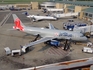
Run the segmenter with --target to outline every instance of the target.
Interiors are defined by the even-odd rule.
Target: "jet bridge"
[[[72,13],[66,13],[58,14],[56,13],[51,15],[57,18],[60,18],[73,16],[74,18],[74,16],[78,16],[78,12],[74,13],[70,12]]]

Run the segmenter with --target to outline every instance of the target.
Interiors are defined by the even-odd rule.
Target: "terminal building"
[[[79,19],[83,19],[87,21],[89,21],[93,19],[93,1],[56,1],[56,3],[59,3],[63,5],[62,9],[63,7],[65,9],[65,13],[72,12],[79,12],[79,16],[78,17]]]
[[[74,0],[70,1],[66,0],[55,0],[55,8],[63,8],[64,9],[64,13],[73,12],[79,12],[79,16],[78,17],[79,19],[83,19],[87,21],[91,21],[89,20],[93,19],[93,1],[78,1]],[[54,4],[54,1],[52,0],[49,1],[53,1]],[[49,5],[48,3],[47,6]],[[44,3],[43,4],[44,6]],[[52,4],[51,3],[51,5],[52,5]]]
[[[31,9],[31,5],[29,4],[15,4],[15,7],[17,7],[21,9]]]
[[[73,1],[75,0],[71,1],[67,1],[63,0],[64,1],[60,0],[56,0],[58,1],[55,1],[51,2],[53,1],[48,2],[44,2],[40,4],[37,2],[32,2],[29,4],[16,4],[16,7],[25,8],[29,9],[28,8],[35,10],[38,9],[42,8],[41,9],[45,7],[52,8],[59,8],[57,9],[63,8],[64,9],[64,13],[68,13],[71,12],[76,13],[74,12],[79,12],[78,18],[81,19],[85,19],[83,20],[89,21],[93,19],[93,1]]]

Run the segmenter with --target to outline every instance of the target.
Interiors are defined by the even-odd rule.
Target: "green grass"
[[[0,4],[13,4],[20,3],[24,3],[37,2],[41,3],[48,0],[0,0]]]

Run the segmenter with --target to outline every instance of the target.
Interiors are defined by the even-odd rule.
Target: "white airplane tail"
[[[27,16],[30,14],[27,12],[25,12],[21,13]]]
[[[16,14],[12,14],[14,21],[15,26],[13,26],[13,29],[17,29],[21,31],[23,31],[23,30],[25,26],[17,16]]]
[[[21,13],[27,16],[29,16],[29,14],[30,13],[26,12]]]

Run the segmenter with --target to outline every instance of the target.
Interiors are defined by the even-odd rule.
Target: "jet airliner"
[[[35,41],[28,44],[29,45],[23,46],[22,51],[25,52],[26,52],[26,48],[27,48],[34,45],[44,42],[48,41],[52,41],[54,39],[69,39],[77,41],[86,41],[87,39],[83,34],[79,32],[69,31],[63,30],[59,30],[55,29],[53,25],[51,24],[49,24],[49,29],[45,28],[32,27],[26,26],[22,23],[20,19],[15,15],[17,14],[12,14],[14,20],[14,24],[15,24],[13,27],[13,29],[28,33],[32,35],[39,36],[42,38],[40,39]]]
[[[28,17],[26,18],[30,18],[33,19],[33,22],[43,20],[57,20],[57,18],[52,16],[46,16],[34,15],[30,15],[26,12],[22,13],[24,14]]]

